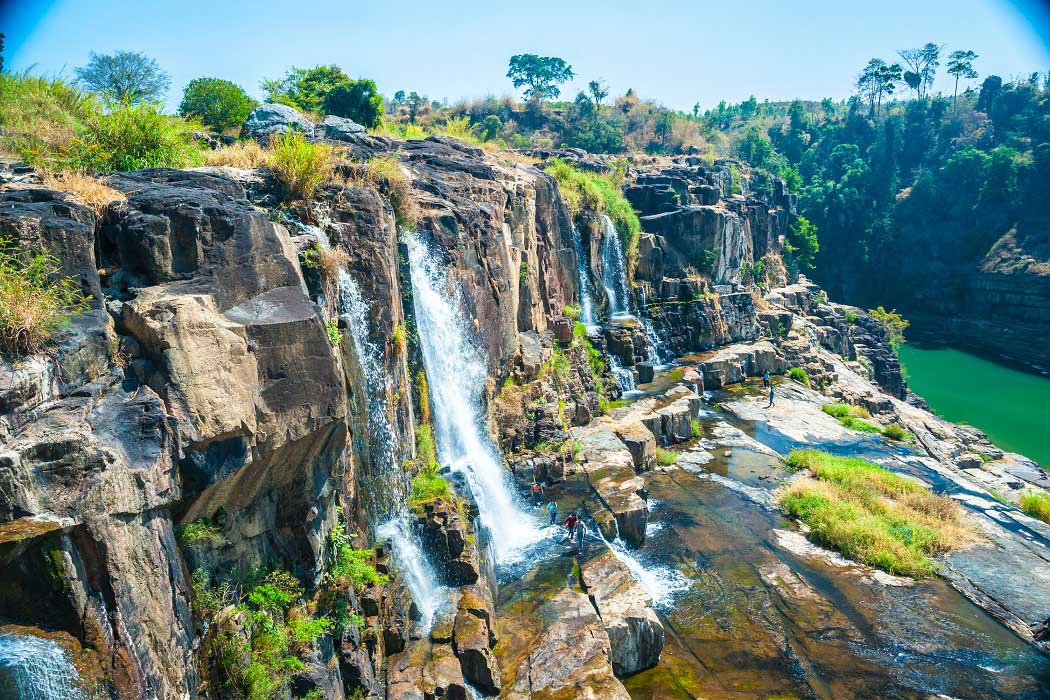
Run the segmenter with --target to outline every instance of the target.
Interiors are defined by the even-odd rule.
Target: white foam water
[[[481,524],[491,532],[491,543],[497,564],[518,558],[526,546],[541,539],[542,534],[533,517],[525,512],[508,482],[498,450],[487,430],[485,418],[485,391],[487,368],[483,353],[470,336],[471,323],[464,309],[459,289],[451,283],[443,265],[416,234],[406,232],[403,236],[409,256],[414,308],[420,344],[429,385],[437,446],[441,461],[463,475],[478,507]]]
[[[604,228],[601,247],[602,277],[603,285],[609,307],[610,316],[624,316],[630,314],[630,298],[628,290],[627,268],[619,236],[612,221],[608,216],[603,214]]]
[[[421,615],[420,627],[425,631],[429,629],[436,614],[449,600],[449,590],[437,583],[437,578],[423,551],[417,535],[413,531],[406,517],[396,517],[389,520],[377,529],[379,536],[390,541],[396,562],[403,573],[406,584]]]
[[[654,608],[666,609],[672,606],[677,595],[689,588],[690,584],[688,580],[682,573],[670,566],[664,565],[645,565],[625,545],[619,537],[610,542],[602,536],[599,529],[599,535],[616,557],[627,567],[631,574],[653,600]]]
[[[4,633],[0,635],[0,697],[22,700],[86,700],[86,695],[79,685],[79,677],[67,651],[56,642],[36,636]]]

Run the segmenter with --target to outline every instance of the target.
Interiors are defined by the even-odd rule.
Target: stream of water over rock
[[[0,633],[0,700],[86,700],[86,695],[79,686],[79,678],[67,651],[54,641],[30,635]]]
[[[505,473],[500,454],[488,431],[485,418],[485,390],[487,370],[483,352],[472,339],[471,325],[458,288],[450,282],[445,267],[417,235],[406,232],[404,237],[409,257],[415,316],[433,409],[435,436],[441,462],[464,475],[479,512],[481,524],[489,530],[497,564],[518,558],[526,546],[539,540],[542,534],[533,515],[525,512]]]
[[[390,382],[380,347],[374,342],[370,324],[368,307],[358,284],[346,270],[340,269],[338,279],[340,315],[346,323],[355,356],[364,375],[367,395],[369,433],[367,440],[375,477],[373,487],[367,490],[373,516],[386,521],[376,529],[378,535],[389,540],[393,548],[394,556],[405,577],[406,583],[422,616],[421,629],[429,629],[435,613],[449,599],[448,590],[437,584],[437,577],[408,516],[404,496],[391,486],[400,482],[398,457],[400,449],[395,432],[392,428],[387,398]]]

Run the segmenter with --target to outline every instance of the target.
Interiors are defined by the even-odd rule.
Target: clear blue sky
[[[155,57],[173,78],[168,104],[175,106],[187,81],[202,74],[234,80],[258,97],[261,78],[280,76],[287,67],[337,63],[353,77],[371,77],[386,96],[403,89],[447,100],[513,93],[505,74],[509,55],[526,52],[561,56],[571,63],[579,77],[562,92],[569,99],[592,78],[603,78],[616,96],[629,88],[669,106],[687,110],[698,100],[705,110],[724,98],[734,103],[754,94],[760,99],[847,97],[860,67],[871,57],[895,58],[895,50],[934,41],[951,50],[964,47],[981,54],[976,66],[982,76],[993,73],[1006,77],[1050,70],[1047,5],[1033,0],[819,0],[814,2],[698,0],[546,0],[441,2],[330,0],[295,2],[223,0],[78,0],[36,1],[0,0],[0,31],[7,33],[7,63],[12,71],[34,66],[38,72],[68,74],[88,60],[90,51],[141,50]],[[952,90],[946,75],[937,87]]]

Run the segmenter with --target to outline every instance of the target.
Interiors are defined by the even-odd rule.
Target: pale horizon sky
[[[139,50],[153,56],[173,78],[166,104],[174,109],[187,82],[202,75],[230,79],[261,99],[260,80],[281,76],[288,67],[337,63],[352,77],[371,77],[384,95],[415,90],[439,101],[516,94],[506,76],[508,57],[519,52],[561,56],[572,65],[578,77],[563,88],[562,99],[570,99],[592,79],[601,78],[616,96],[632,87],[643,98],[688,111],[697,100],[706,111],[722,99],[736,103],[753,94],[760,100],[844,98],[852,94],[856,75],[870,57],[896,60],[896,50],[933,42],[945,45],[944,52],[969,48],[981,55],[975,65],[982,78],[991,73],[1007,78],[1050,70],[1050,15],[1046,3],[1033,0],[822,0],[800,3],[758,0],[742,5],[721,1],[653,0],[644,4],[616,0],[575,2],[531,0],[508,12],[506,4],[487,2],[371,2],[320,0],[293,6],[271,0],[158,2],[154,0],[0,0],[0,30],[6,34],[5,68],[71,76],[74,68],[86,64],[91,51]],[[952,85],[942,63],[938,89],[951,93]]]

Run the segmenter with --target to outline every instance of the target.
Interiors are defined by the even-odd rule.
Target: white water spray
[[[675,596],[679,593],[689,588],[690,584],[688,580],[682,573],[670,566],[646,566],[637,559],[635,555],[630,552],[619,537],[611,542],[607,541],[599,531],[599,535],[612,552],[628,569],[637,582],[643,587],[653,600],[654,607],[665,609],[673,605]]]
[[[619,236],[612,221],[608,216],[603,214],[604,229],[601,247],[602,259],[602,279],[611,317],[630,315],[630,298],[628,290],[627,273],[627,268]]]
[[[389,377],[384,364],[382,352],[372,338],[368,307],[358,283],[345,269],[340,269],[338,279],[340,317],[345,321],[355,356],[364,376],[367,400],[369,457],[371,462],[373,487],[367,491],[373,514],[378,516],[386,513],[394,502],[402,500],[387,492],[399,480],[393,471],[398,468],[399,447],[395,432],[391,429],[387,397],[389,390]]]
[[[523,511],[506,478],[499,453],[487,431],[484,412],[487,369],[482,352],[471,340],[469,330],[471,325],[464,311],[458,290],[450,284],[444,268],[427,247],[415,234],[405,233],[404,238],[409,254],[415,314],[424,363],[429,383],[437,443],[440,459],[454,470],[463,473],[478,507],[482,524],[490,530],[496,561],[502,563],[513,559],[524,546],[541,538],[542,534],[531,517]]]
[[[15,698],[19,700],[86,700],[85,694],[79,685],[79,677],[67,651],[54,641],[30,635],[5,634],[0,634],[0,698]]]
[[[389,493],[391,486],[400,482],[398,461],[400,446],[391,424],[387,399],[390,383],[380,348],[374,340],[371,330],[368,307],[359,285],[346,270],[340,270],[338,279],[340,316],[345,320],[355,354],[365,378],[368,407],[368,443],[373,470],[373,487],[367,490],[375,517],[394,515],[376,530],[379,536],[390,540],[394,557],[405,578],[405,582],[422,616],[421,628],[428,631],[436,612],[448,598],[448,591],[436,583],[437,578],[415,534],[405,511],[403,494]]]
[[[449,590],[439,585],[409,521],[404,517],[396,517],[383,524],[377,531],[379,536],[390,541],[393,547],[395,559],[404,575],[406,583],[419,610],[422,618],[420,624],[423,630],[429,630],[435,615],[449,600]]]
[[[584,253],[580,234],[576,226],[572,223],[572,234],[577,260],[579,290],[581,307],[580,316],[580,321],[589,328],[597,325],[597,319],[595,314],[593,296],[593,288],[586,259]]]

